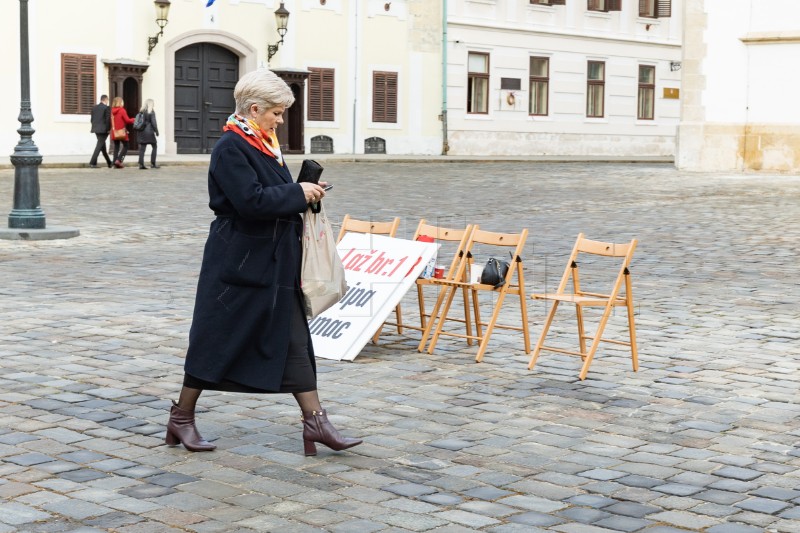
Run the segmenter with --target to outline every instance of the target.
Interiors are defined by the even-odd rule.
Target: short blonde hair
[[[247,114],[251,106],[255,104],[260,109],[264,110],[279,106],[290,107],[295,101],[294,95],[288,85],[278,76],[273,72],[267,69],[260,69],[250,72],[241,77],[234,89],[234,97],[236,104],[236,113],[243,116]]]
[[[124,102],[122,98],[118,96],[113,99],[112,103],[112,107],[122,107],[124,106]]]

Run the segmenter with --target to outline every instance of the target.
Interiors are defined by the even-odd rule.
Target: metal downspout
[[[447,97],[447,69],[448,65],[447,52],[447,11],[447,0],[442,0],[443,7],[442,12],[442,23],[443,27],[442,38],[442,112],[441,116],[442,124],[442,155],[447,155],[449,150],[448,135]]]

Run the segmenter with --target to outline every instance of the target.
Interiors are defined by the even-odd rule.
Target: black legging
[[[114,140],[114,161],[118,161],[122,162],[127,154],[129,141],[125,140]],[[121,150],[119,149],[121,145]]]

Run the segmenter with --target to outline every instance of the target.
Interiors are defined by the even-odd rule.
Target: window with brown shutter
[[[373,99],[372,122],[397,123],[397,102],[398,76],[396,72],[389,72],[375,71],[373,74]]]
[[[671,0],[639,0],[639,16],[653,18],[667,18],[671,17]]]
[[[68,54],[61,54],[62,79],[61,88],[61,114],[90,114],[92,108],[95,104],[96,92],[96,56],[92,55]]]
[[[308,121],[334,121],[334,69],[309,67],[310,73],[308,79]]]
[[[621,11],[621,0],[587,0],[587,11],[600,11],[604,12],[615,11]]]

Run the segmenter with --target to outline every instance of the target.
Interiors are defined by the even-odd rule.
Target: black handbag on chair
[[[487,262],[481,274],[480,281],[481,284],[493,285],[495,289],[502,287],[505,283],[505,279],[510,266],[508,262],[494,258],[490,258]]]

